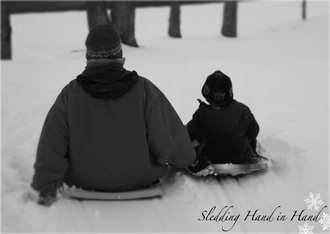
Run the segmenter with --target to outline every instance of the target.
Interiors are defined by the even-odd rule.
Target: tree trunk
[[[8,60],[12,59],[11,44],[11,35],[10,16],[10,3],[1,1],[1,59],[4,60]]]
[[[303,0],[302,3],[302,19],[305,20],[306,20],[307,16],[306,18],[306,0]]]
[[[223,23],[221,32],[223,36],[230,37],[237,37],[237,8],[238,4],[237,1],[226,1],[224,6]]]
[[[177,38],[181,38],[180,21],[180,5],[178,1],[176,1],[172,3],[171,2],[170,11],[169,26],[168,33],[170,37]]]
[[[106,4],[104,1],[100,2],[100,1],[90,1],[86,2],[87,13],[88,23],[89,30],[90,30],[97,25],[102,24],[110,24],[110,19],[107,13],[107,9]]]
[[[138,47],[138,45],[135,38],[135,7],[134,3],[130,2],[124,2],[126,1],[120,2],[116,1],[112,3],[111,12],[111,17],[113,26],[117,29],[121,37],[122,43],[133,47]]]

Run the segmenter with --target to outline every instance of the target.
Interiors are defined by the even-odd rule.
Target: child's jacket
[[[201,153],[201,155],[207,158],[213,163],[242,163],[252,155],[253,151],[250,145],[250,141],[255,141],[259,131],[259,126],[248,106],[234,100],[229,105],[219,110],[215,110],[209,105],[202,102],[198,110],[194,113],[193,118],[187,125],[187,126],[191,140],[196,139],[200,141],[206,140],[206,144]]]
[[[167,173],[168,165],[179,167],[185,167],[191,164],[195,159],[195,152],[192,146],[186,129],[172,106],[162,92],[153,84],[145,78],[138,76],[136,72],[123,71],[113,71],[114,76],[109,83],[107,79],[101,79],[102,75],[87,80],[90,71],[86,71],[76,79],[70,82],[61,92],[48,114],[43,127],[37,151],[37,159],[35,165],[35,174],[33,178],[32,187],[41,192],[55,184],[57,188],[64,182],[70,186],[74,185],[79,188],[112,191],[121,191],[144,187],[152,184]],[[112,95],[101,95],[105,89]]]

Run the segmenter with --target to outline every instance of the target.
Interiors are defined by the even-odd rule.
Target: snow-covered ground
[[[327,233],[330,228],[322,230],[323,214],[329,215],[329,166],[329,3],[325,1],[307,1],[307,21],[301,20],[301,1],[261,2],[239,3],[238,26],[238,39],[223,38],[220,34],[223,4],[214,4],[183,6],[181,22],[182,39],[172,39],[167,36],[169,12],[168,7],[138,9],[136,13],[136,38],[141,48],[123,47],[126,60],[126,68],[150,79],[165,93],[185,123],[189,121],[198,104],[196,99],[201,98],[200,89],[207,75],[218,69],[232,77],[235,98],[251,108],[261,127],[259,141],[266,150],[263,154],[273,160],[273,168],[264,173],[258,173],[236,178],[228,177],[220,178],[196,179],[182,172],[178,172],[170,176],[163,186],[165,194],[161,199],[105,202],[72,200],[61,198],[50,208],[38,206],[35,202],[37,195],[29,186],[33,172],[36,148],[44,119],[51,105],[64,85],[81,73],[85,65],[84,42],[87,32],[86,14],[82,12],[50,13],[12,15],[13,61],[1,61],[1,125],[2,140],[1,165],[1,232],[200,232],[297,233],[302,232],[298,226],[314,226],[313,233]],[[309,193],[320,209],[307,209]],[[316,194],[320,194],[320,198],[315,198]]]

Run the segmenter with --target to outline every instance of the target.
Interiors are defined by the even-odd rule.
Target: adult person
[[[87,63],[85,70],[67,85],[63,89],[52,106],[45,120],[38,145],[32,187],[40,194],[38,203],[49,207],[56,199],[56,190],[64,184],[88,190],[110,191],[124,191],[138,189],[152,185],[165,176],[169,167],[185,168],[194,162],[196,154],[189,138],[188,132],[174,109],[166,97],[152,82],[133,71],[129,71],[124,68],[124,60],[121,40],[118,33],[112,25],[98,25],[90,31],[85,42]]]

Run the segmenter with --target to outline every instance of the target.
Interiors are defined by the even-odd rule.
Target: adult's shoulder
[[[152,81],[145,77],[139,75],[139,79],[138,83],[142,85],[148,98],[152,98],[150,99],[156,98],[160,96],[162,97],[165,96],[163,93]]]
[[[74,79],[72,80],[66,85],[64,87],[62,91],[62,92],[67,93],[67,94],[76,90],[80,90],[82,88],[77,79]]]
[[[160,90],[152,81],[147,78],[143,76],[139,75],[139,79],[140,81],[147,89],[160,91]]]
[[[60,93],[60,97],[61,96],[65,98],[68,98],[69,96],[78,94],[85,91],[83,89],[81,86],[77,80],[78,79],[73,79],[63,87]]]

